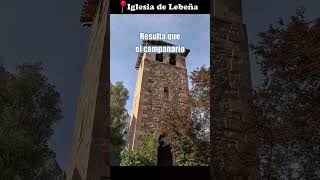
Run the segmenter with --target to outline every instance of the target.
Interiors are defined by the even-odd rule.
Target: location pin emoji
[[[122,8],[121,13],[123,13],[123,7],[127,6],[126,5],[126,1],[121,1],[121,3],[120,4]]]

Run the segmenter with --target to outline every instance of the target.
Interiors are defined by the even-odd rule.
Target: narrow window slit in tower
[[[176,65],[176,54],[170,54],[169,64],[174,65]]]
[[[168,100],[169,98],[169,91],[168,87],[164,87],[163,91],[164,99]]]
[[[163,53],[159,54],[156,54],[156,61],[161,62],[163,62]]]

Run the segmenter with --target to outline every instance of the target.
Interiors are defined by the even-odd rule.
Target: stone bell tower
[[[182,106],[186,105],[189,92],[188,85],[188,78],[186,66],[186,57],[190,51],[188,50],[184,53],[163,53],[159,54],[141,53],[138,56],[135,67],[138,71],[138,75],[136,83],[136,87],[134,96],[134,100],[131,118],[129,122],[128,143],[130,149],[135,149],[140,146],[146,133],[159,133],[157,124],[161,121],[162,114],[162,109],[167,105],[173,101]],[[144,41],[142,46],[173,46],[175,45],[160,41]],[[159,158],[161,153],[167,154],[158,149],[156,152],[158,165],[170,165],[175,164],[171,157],[171,162],[164,162]],[[157,146],[162,143],[160,142]]]
[[[109,112],[109,90],[108,85],[110,84],[109,77],[109,57],[110,53],[109,38],[109,18],[108,14],[109,8],[109,0],[85,0],[80,20],[82,25],[90,27],[91,31],[91,35],[87,59],[83,72],[80,95],[78,101],[78,105],[75,123],[74,133],[69,166],[67,177],[68,180],[106,180],[110,179],[110,170],[109,166],[110,162],[109,153],[110,146],[109,125],[108,110]]]
[[[251,141],[255,139],[250,132],[250,127],[254,127],[252,118],[250,116],[250,103],[252,94],[251,85],[251,75],[246,24],[243,24],[242,7],[241,0],[215,0],[212,4],[211,29],[211,88],[211,96],[210,100],[212,103],[210,115],[212,117],[210,125],[211,145],[211,170],[213,179],[258,179],[258,166],[255,159],[256,153],[253,145],[246,149],[242,147],[256,144]],[[245,164],[241,159],[247,159]]]

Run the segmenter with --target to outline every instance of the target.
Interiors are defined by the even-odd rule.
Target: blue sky
[[[128,15],[119,14],[110,16],[110,38],[111,36],[110,45],[111,48],[110,63],[111,68],[110,73],[111,82],[122,81],[129,91],[129,99],[126,106],[129,113],[131,113],[131,109],[133,104],[133,100],[135,85],[137,77],[137,71],[135,68],[135,63],[137,58],[137,54],[134,49],[142,43],[139,37],[140,32],[149,33],[180,33],[181,39],[179,40],[167,41],[187,48],[191,50],[187,58],[187,69],[189,74],[195,69],[203,65],[209,66],[210,62],[210,41],[209,37],[210,29],[210,22],[209,15],[141,15]]]

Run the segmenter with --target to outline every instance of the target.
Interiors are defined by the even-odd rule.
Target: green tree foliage
[[[304,10],[300,9],[294,17],[293,15],[286,25],[282,19],[275,25],[271,25],[268,30],[259,34],[259,42],[251,48],[261,61],[261,69],[265,77],[263,83],[255,92],[255,104],[259,119],[260,141],[260,161],[263,179],[302,179],[320,179],[320,135],[320,71],[320,19],[310,22],[304,16]]]
[[[197,137],[203,141],[208,142],[210,141],[210,131],[209,133],[210,125],[210,73],[209,69],[204,66],[201,67],[196,69],[192,72],[190,77],[192,84],[191,90],[190,90],[192,109],[191,117],[196,124],[196,129],[195,129],[198,136]]]
[[[156,165],[155,152],[155,146],[156,138],[154,134],[147,133],[144,137],[144,139],[143,143],[141,147],[137,148],[137,150],[132,150],[126,149],[122,150],[121,155],[121,166],[154,166]]]
[[[4,66],[0,66],[0,173],[0,179],[9,180],[22,180],[36,179],[39,174],[39,169],[44,166],[45,162],[48,158],[54,157],[54,153],[48,148],[48,141],[53,132],[53,126],[61,117],[61,109],[60,96],[55,87],[49,83],[47,79],[42,73],[42,67],[40,63],[35,64],[25,64],[17,67],[17,73],[9,73]]]
[[[128,113],[125,107],[127,101],[129,97],[129,92],[128,91],[123,84],[123,82],[115,82],[113,85],[111,82],[111,99],[110,103],[111,111],[110,115],[111,119],[111,125],[110,123],[111,129],[111,165],[119,165],[120,161],[120,153],[123,148],[124,148],[125,142],[123,138],[123,133],[122,133],[126,123],[129,117]]]
[[[202,67],[192,71],[191,76],[192,86],[190,92],[190,97],[183,107],[180,106],[178,101],[173,96],[173,100],[166,105],[162,110],[163,117],[162,122],[159,127],[161,127],[161,133],[166,134],[164,141],[172,147],[178,165],[183,166],[208,165],[210,154],[209,139],[210,109],[210,77],[209,68]]]

